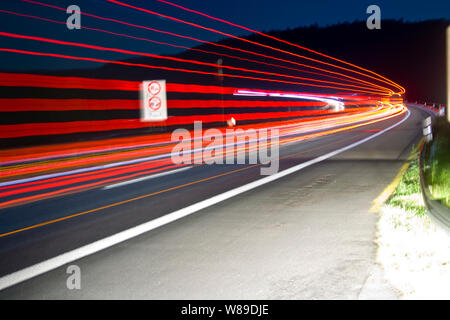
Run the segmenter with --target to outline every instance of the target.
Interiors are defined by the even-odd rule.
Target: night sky
[[[367,19],[366,8],[373,3],[380,6],[382,19],[403,19],[407,21],[418,21],[443,18],[450,19],[450,0],[388,0],[384,1],[348,0],[315,0],[311,1],[301,0],[229,0],[225,1],[211,0],[172,0],[176,3],[259,31],[281,30],[314,24],[321,26]],[[56,24],[23,17],[19,17],[0,12],[0,31],[70,41],[158,54],[172,54],[183,50],[137,40],[125,38],[87,30],[68,30],[64,24]],[[119,19],[128,22],[195,37],[209,41],[216,41],[224,37],[174,22],[100,0],[39,0],[43,2],[65,8],[73,4],[80,6],[82,11],[104,17]],[[101,64],[90,62],[67,61],[60,59],[28,56],[6,53],[0,53],[2,57],[0,68],[4,70],[61,69],[87,67],[96,67]],[[108,59],[122,59],[131,57],[114,53],[96,52],[88,49],[72,48],[51,44],[44,44],[26,40],[9,39],[1,37],[1,47],[44,52],[51,52]],[[244,31],[150,0],[122,0],[124,2],[237,35],[246,35]],[[191,40],[182,39],[103,21],[83,16],[81,25],[158,41],[162,41],[189,47],[199,44]],[[1,9],[65,22],[68,15],[62,11],[16,0],[1,0]]]

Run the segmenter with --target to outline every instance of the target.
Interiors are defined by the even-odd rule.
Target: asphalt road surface
[[[375,238],[377,215],[369,212],[373,201],[393,179],[421,136],[421,122],[428,114],[416,108],[410,108],[411,115],[403,123],[371,140],[328,159],[199,211],[163,226],[0,291],[0,299],[264,299],[333,299],[396,298],[396,292],[385,283],[375,261]],[[80,213],[72,218],[47,224],[0,238],[0,278],[46,260],[262,178],[259,166],[241,165],[202,165],[161,177],[105,190],[101,188],[0,210],[0,224],[3,232],[23,228],[24,221],[33,225]],[[290,145],[281,148],[280,172],[361,140],[395,124],[406,116],[402,115],[385,121]],[[81,272],[81,290],[67,289],[67,265],[79,265]]]

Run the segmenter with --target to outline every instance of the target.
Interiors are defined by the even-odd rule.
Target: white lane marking
[[[7,275],[0,278],[0,290],[4,289],[42,274],[55,269],[73,261],[77,260],[105,249],[177,220],[203,209],[270,182],[276,180],[300,170],[304,168],[332,157],[366,142],[390,130],[399,125],[408,119],[411,111],[407,110],[407,115],[397,123],[370,136],[354,143],[321,156],[277,173],[228,191],[158,218],[102,239],[47,260]]]
[[[185,171],[192,168],[192,166],[188,166],[190,167],[186,167],[169,171],[151,175],[126,181],[114,184],[108,185],[102,188],[102,190],[106,190],[126,185],[143,181],[157,178],[168,175],[173,174],[180,172]]]

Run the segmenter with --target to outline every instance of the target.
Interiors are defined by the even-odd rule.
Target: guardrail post
[[[424,136],[427,142],[433,141],[431,140],[433,139],[432,132],[432,122],[431,117],[428,117],[422,121],[423,132],[423,136]]]

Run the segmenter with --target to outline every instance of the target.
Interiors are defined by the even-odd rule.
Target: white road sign
[[[141,121],[149,122],[150,121],[163,121],[167,119],[167,105],[166,88],[166,84],[165,80],[151,80],[147,81],[143,81],[141,84]]]

